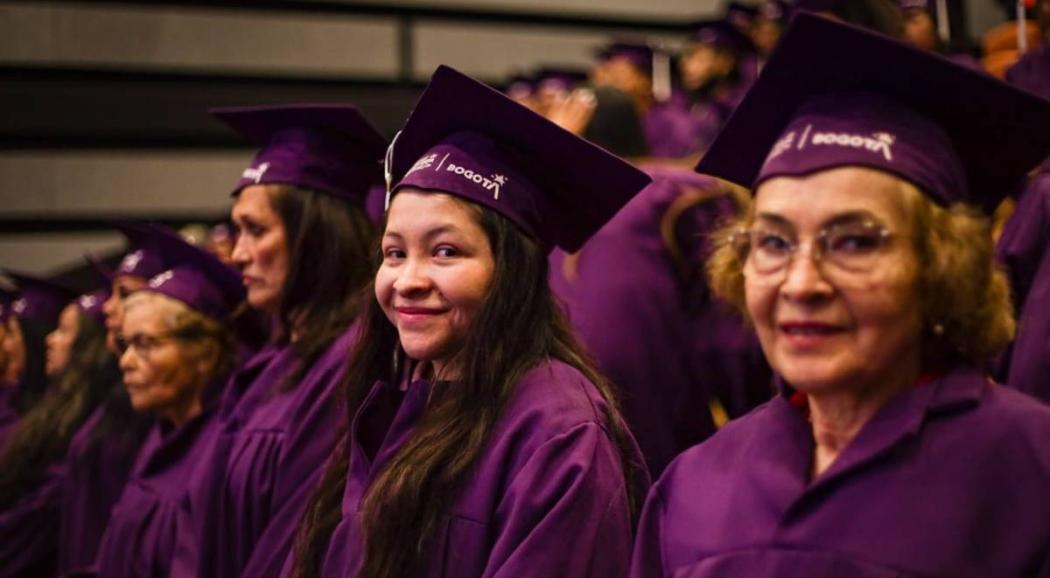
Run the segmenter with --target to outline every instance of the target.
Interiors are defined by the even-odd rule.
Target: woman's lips
[[[832,338],[842,333],[844,330],[841,326],[822,322],[785,322],[777,325],[779,330],[791,345],[802,348],[816,347],[822,345]]]
[[[411,324],[428,320],[442,313],[443,309],[416,307],[396,307],[395,309],[398,315],[399,322],[405,324]]]

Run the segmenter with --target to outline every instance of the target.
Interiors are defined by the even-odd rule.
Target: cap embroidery
[[[773,146],[764,163],[768,163],[782,154],[793,146],[795,131],[790,131],[782,136]]]
[[[248,168],[243,171],[242,178],[247,179],[252,179],[255,184],[259,184],[263,176],[270,166],[270,162],[265,162],[260,164],[257,168]]]
[[[466,179],[476,184],[480,185],[486,190],[493,193],[493,198],[498,201],[501,186],[505,185],[508,179],[504,175],[498,174],[492,174],[489,179],[471,169],[467,169],[462,166],[449,163],[446,170],[462,176]]]
[[[416,161],[410,169],[406,172],[405,176],[409,175],[416,171],[430,168],[433,164],[437,157],[437,153],[433,153],[425,156]]]
[[[885,132],[874,132],[871,137],[861,135],[842,133],[817,133],[813,134],[812,145],[842,146],[859,149],[865,149],[872,152],[881,152],[886,161],[893,162],[893,157],[891,148],[897,138],[893,134]]]
[[[144,257],[143,250],[137,250],[125,256],[121,263],[119,270],[122,272],[127,273],[135,270]]]
[[[149,286],[154,289],[159,288],[173,277],[173,271],[167,270],[157,275],[151,279],[148,283]]]

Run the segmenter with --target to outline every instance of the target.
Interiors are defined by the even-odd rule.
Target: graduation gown
[[[656,158],[681,158],[704,151],[716,135],[724,120],[723,111],[716,106],[691,105],[685,95],[677,94],[667,101],[654,103],[642,118],[642,125],[649,151],[649,156]]]
[[[120,496],[134,465],[136,457],[148,431],[142,423],[130,423],[122,418],[116,419],[107,432],[101,432],[107,412],[127,413],[133,415],[129,406],[118,409],[117,404],[128,404],[128,400],[117,393],[88,417],[71,440],[65,461],[66,471],[61,487],[61,522],[59,532],[58,576],[92,575],[97,572],[96,564],[99,543],[108,523],[112,507]],[[123,388],[121,384],[113,386]]]
[[[661,220],[674,202],[690,189],[705,191],[715,188],[714,180],[686,170],[647,168],[654,180],[587,242],[574,258],[575,264],[566,272],[566,253],[555,249],[550,258],[551,288],[566,308],[571,323],[605,375],[620,389],[624,415],[639,443],[651,471],[656,477],[678,453],[700,442],[716,430],[709,409],[710,385],[731,386],[748,380],[750,359],[758,358],[757,367],[765,367],[760,355],[746,353],[759,348],[745,339],[749,332],[739,319],[720,306],[713,310],[701,276],[698,284],[689,285],[676,268],[661,236]],[[723,195],[695,206],[679,218],[680,245],[690,266],[702,273],[703,241],[719,220],[735,211],[732,200]],[[730,381],[723,377],[734,372],[744,374]],[[713,374],[711,364],[727,370]],[[703,340],[703,356],[698,356],[697,347]],[[722,380],[709,382],[709,374]]]
[[[41,578],[54,575],[58,545],[57,533],[59,526],[62,481],[65,475],[65,465],[60,461],[48,468],[43,479],[11,507],[0,513],[0,578]]]
[[[186,481],[200,465],[199,455],[212,439],[217,429],[216,408],[218,399],[207,401],[201,414],[178,427],[159,420],[154,424],[139,453],[133,472],[112,512],[109,523],[99,548],[98,575],[107,578],[166,578],[169,574],[174,550],[179,534],[193,531],[179,511],[187,494]],[[220,388],[222,383],[208,386],[214,390]]]
[[[1006,359],[1006,369],[1000,368],[997,376],[1010,386],[1050,404],[1050,161],[1048,161],[1022,194],[1013,215],[1006,225],[997,248],[998,258],[1006,265],[1019,315],[1018,331]]]
[[[431,546],[425,576],[432,578],[529,578],[588,577],[615,578],[626,573],[632,531],[620,455],[603,424],[604,403],[594,386],[576,370],[558,361],[545,361],[525,375],[519,383],[458,498],[450,507]],[[320,575],[326,578],[355,576],[361,562],[359,504],[375,475],[411,438],[434,386],[427,381],[415,381],[403,392],[389,383],[376,383],[354,418],[348,474],[343,499],[343,519],[333,533]],[[378,436],[382,441],[371,456],[360,442],[361,437]]]
[[[709,578],[745,576],[749,578],[1036,577],[1050,572],[1050,501],[1045,497],[1050,478],[1050,409],[1008,388],[993,384],[978,370],[959,368],[928,384],[905,391],[881,409],[821,476],[809,482],[813,443],[810,425],[803,412],[782,395],[730,424],[705,443],[684,453],[671,465],[649,494],[636,542],[631,577]]]
[[[219,429],[204,459],[208,463],[194,474],[186,513],[197,537],[196,543],[181,539],[173,566],[173,576],[209,578],[278,576],[307,501],[338,438],[343,416],[337,391],[358,332],[356,324],[337,338],[291,390],[280,390],[284,381],[299,361],[290,344],[270,345],[251,358],[227,385],[222,404]]]

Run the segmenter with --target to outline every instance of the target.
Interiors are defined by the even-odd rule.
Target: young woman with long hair
[[[52,325],[53,317],[49,312],[59,308],[57,323],[46,339],[46,350],[41,357],[47,384],[41,399],[23,415],[0,450],[0,534],[3,545],[0,556],[5,561],[0,575],[15,576],[54,571],[58,547],[57,532],[60,521],[61,485],[64,479],[64,459],[72,438],[91,413],[103,400],[114,373],[114,360],[105,347],[105,331],[101,320],[100,307],[105,291],[70,299],[71,292],[42,280],[19,276],[20,286],[33,286],[38,294],[25,296],[26,301],[20,308],[22,316],[40,326]]]
[[[447,67],[440,67],[388,154],[389,178],[395,182],[381,243],[381,262],[362,314],[361,335],[345,378],[348,426],[304,517],[287,571],[294,576],[412,577],[417,576],[618,576],[625,572],[635,504],[647,484],[643,461],[618,411],[615,395],[581,350],[547,284],[547,254],[554,244],[571,250],[579,246],[649,180],[625,162],[563,130],[493,90]]]

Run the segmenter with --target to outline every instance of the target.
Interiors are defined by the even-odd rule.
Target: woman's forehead
[[[905,200],[908,189],[914,187],[896,176],[863,167],[842,167],[801,177],[776,177],[762,183],[756,191],[754,206],[754,218],[784,221],[797,226],[821,226],[832,221],[839,221],[852,215],[861,216],[866,214],[888,225],[905,225],[910,217]]]

